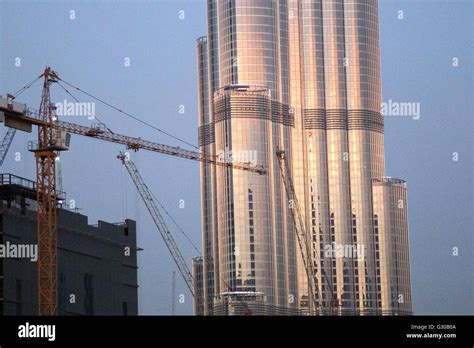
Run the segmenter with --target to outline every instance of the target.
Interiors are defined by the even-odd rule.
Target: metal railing
[[[36,191],[36,182],[22,177],[20,177],[10,173],[0,173],[0,186],[12,185],[16,185],[29,190]],[[62,191],[57,190],[56,193],[57,199],[61,201],[66,201],[66,193]]]

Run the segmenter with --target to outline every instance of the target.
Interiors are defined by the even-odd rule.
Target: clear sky
[[[420,118],[386,117],[385,130],[386,175],[408,180],[410,239],[414,314],[473,314],[473,181],[473,129],[472,78],[473,74],[472,1],[468,0],[379,0],[381,37],[383,101],[410,102],[420,103]],[[47,64],[51,66],[62,78],[187,141],[197,145],[197,77],[195,39],[206,34],[206,6],[204,0],[184,1],[22,1],[0,0],[0,93],[15,91],[39,75]],[[69,199],[74,199],[82,214],[89,216],[89,223],[94,224],[98,219],[113,222],[129,218],[137,220],[139,246],[145,249],[139,254],[139,313],[144,314],[171,314],[171,273],[177,270],[124,168],[115,157],[123,147],[73,135],[70,150],[62,155],[63,185]],[[142,151],[131,156],[151,189],[199,248],[201,244],[199,173],[199,163]],[[98,104],[95,113],[114,131],[168,144],[186,146]],[[2,170],[33,179],[35,175],[34,157],[27,150],[27,141],[35,139],[35,134],[17,133]],[[192,299],[177,271],[177,295],[185,294],[185,304],[176,301],[176,314],[190,314]],[[38,85],[22,95],[20,99],[36,109],[39,105],[41,89]],[[189,263],[196,252],[181,234],[174,229],[177,242]],[[56,103],[70,98],[58,87],[54,87],[52,95]],[[83,125],[92,123],[83,116],[66,119]],[[73,92],[82,101],[91,101],[87,96]],[[14,161],[17,153],[21,155],[21,161]],[[458,256],[453,256],[453,248],[458,248]],[[453,67],[453,58],[457,58],[458,66]],[[0,136],[7,130],[1,125]],[[179,207],[180,200],[184,200],[184,208]],[[404,19],[398,19],[401,9]]]

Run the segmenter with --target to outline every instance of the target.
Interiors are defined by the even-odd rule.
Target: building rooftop
[[[36,200],[36,182],[13,174],[7,173],[0,173],[0,193],[4,197],[10,193],[17,192],[21,192],[25,194],[25,196],[31,199]],[[56,190],[57,201],[63,201],[67,198],[65,192],[60,191]]]

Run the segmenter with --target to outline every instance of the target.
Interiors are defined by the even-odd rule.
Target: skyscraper
[[[307,312],[310,300],[305,269],[296,236],[291,203],[287,198],[278,163],[277,150],[283,150],[289,160],[292,182],[305,222],[305,232],[310,242],[318,296],[316,307],[319,314],[411,314],[411,296],[407,217],[406,184],[403,180],[384,177],[383,120],[381,113],[381,93],[378,12],[377,0],[208,0],[208,35],[197,41],[199,92],[199,143],[201,151],[225,160],[254,163],[265,167],[268,173],[264,175],[201,163],[203,251],[203,279],[204,313],[211,314],[229,305],[229,298],[255,298],[256,303],[267,308],[266,313],[289,314]]]

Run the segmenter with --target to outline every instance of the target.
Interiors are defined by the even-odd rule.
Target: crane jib
[[[86,136],[124,145],[129,149],[136,151],[141,149],[145,150],[196,161],[204,162],[260,174],[267,174],[264,166],[247,163],[230,162],[219,160],[219,159],[197,151],[183,149],[177,146],[167,145],[150,141],[144,139],[111,132],[99,126],[85,126],[73,123],[58,120],[55,125],[59,130],[73,134]],[[4,107],[0,106],[0,110],[4,115],[6,125],[23,131],[31,132],[31,125],[41,126],[45,126],[45,121],[37,117],[39,116],[27,108],[24,113],[16,112]]]

